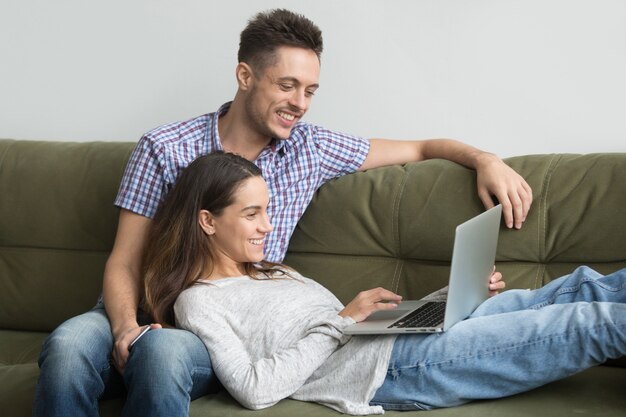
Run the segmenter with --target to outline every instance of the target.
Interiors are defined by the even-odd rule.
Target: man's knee
[[[70,370],[80,367],[91,366],[97,369],[107,366],[108,356],[112,349],[113,340],[107,318],[103,314],[92,311],[68,320],[62,324],[49,335],[43,345],[39,360],[40,367],[47,366],[55,366],[61,369]]]
[[[147,332],[132,348],[125,368],[124,377],[126,384],[129,389],[129,397],[140,395],[144,398],[151,397],[162,400],[166,396],[172,396],[177,399],[184,398],[193,399],[210,392],[218,391],[220,386],[213,372],[208,352],[202,341],[192,333],[177,329],[158,329]]]
[[[176,369],[181,367],[190,368],[194,366],[210,366],[210,361],[205,347],[201,340],[192,333],[184,330],[174,329],[158,329],[147,332],[133,347],[129,358],[129,362],[133,362],[138,365],[143,364],[150,365],[159,364],[159,366],[169,367]]]

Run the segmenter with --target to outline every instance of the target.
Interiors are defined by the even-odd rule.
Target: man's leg
[[[191,332],[177,329],[156,329],[148,332],[133,346],[124,373],[124,378],[127,388],[127,397],[123,415],[131,417],[151,416],[155,417],[162,416],[172,417],[188,415],[190,401],[210,392],[217,392],[221,387],[213,372],[207,350],[202,341]]]
[[[40,374],[36,391],[33,412],[33,416],[98,416],[98,401],[111,381],[117,379],[119,393],[123,390],[119,376],[110,364],[109,359],[112,350],[113,340],[108,319],[101,304],[90,311],[66,321],[50,334],[44,343],[39,360]]]
[[[472,315],[474,317],[497,314],[527,309],[537,309],[553,304],[600,301],[626,303],[626,268],[605,276],[585,266],[581,266],[572,273],[554,280],[537,290],[510,290],[491,298],[480,305]]]
[[[455,406],[472,400],[498,398],[526,391],[556,380],[561,379],[603,362],[626,354],[626,304],[607,302],[577,302],[575,303],[549,305],[543,308],[472,318],[459,323],[443,334],[430,335],[400,336],[395,343],[386,379],[372,401],[389,409],[424,409]]]

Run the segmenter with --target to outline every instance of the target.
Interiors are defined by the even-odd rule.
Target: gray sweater
[[[320,403],[343,413],[356,415],[383,414],[381,407],[368,404],[384,381],[395,336],[371,336],[348,337],[341,331],[354,320],[337,315],[344,307],[331,292],[312,280],[296,275],[296,279],[254,280],[247,276],[202,282],[184,291],[174,305],[177,325],[198,335],[207,347],[215,373],[229,393],[244,406],[251,409],[260,409],[268,407],[287,397]]]

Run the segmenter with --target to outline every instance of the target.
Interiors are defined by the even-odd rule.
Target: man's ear
[[[236,66],[236,77],[238,85],[240,90],[245,91],[251,88],[253,82],[254,74],[252,69],[247,63],[241,62]]]
[[[214,218],[212,214],[207,210],[200,210],[198,217],[198,222],[204,233],[210,236],[215,234],[214,222]]]

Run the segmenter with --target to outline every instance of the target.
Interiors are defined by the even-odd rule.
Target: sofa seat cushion
[[[18,331],[6,330],[0,330],[0,366],[9,366],[36,363],[43,343],[49,333],[37,332]]]
[[[486,401],[478,401],[458,407],[428,411],[428,417],[467,416],[521,417],[534,416],[547,416],[554,417],[578,415],[587,415],[597,417],[621,417],[626,409],[626,396],[623,395],[626,382],[626,374],[621,369],[603,366],[599,366],[565,379],[528,392],[502,399]],[[251,412],[238,405],[226,392],[202,397],[192,402],[189,415],[200,417],[238,417],[250,416]],[[337,416],[341,414],[318,404],[301,402],[293,400],[283,400],[273,407],[253,413],[255,417],[284,416],[309,416],[314,417]],[[408,413],[387,411],[384,416],[406,417]],[[608,408],[605,404],[612,404]]]
[[[34,394],[39,371],[37,361],[42,344],[48,333],[0,330],[0,388],[0,404],[2,404],[3,415],[17,416],[30,416],[30,406]]]

